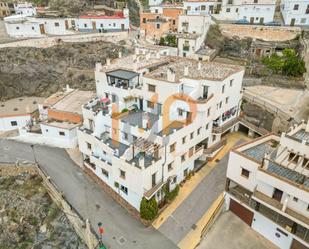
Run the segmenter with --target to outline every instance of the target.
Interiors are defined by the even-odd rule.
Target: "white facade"
[[[119,15],[109,16],[82,16],[77,19],[77,28],[79,31],[86,32],[91,32],[95,31],[100,32],[105,32],[110,31],[108,32],[117,31],[124,31],[129,30],[129,10],[125,8],[122,13],[117,14]]]
[[[309,230],[309,180],[308,176],[309,170],[309,125],[303,123],[293,128],[287,133],[283,133],[281,137],[274,135],[269,135],[258,139],[250,143],[237,147],[230,154],[227,171],[228,186],[226,198],[228,203],[232,199],[237,202],[241,201],[241,205],[252,214],[251,227],[260,233],[280,248],[285,249],[292,248],[292,244],[296,241],[300,242],[305,248],[309,246],[309,237],[307,237]]]
[[[164,1],[162,0],[149,0],[149,6],[155,6],[159,5]]]
[[[211,23],[211,19],[209,15],[179,15],[178,30],[178,46],[179,56],[187,57],[187,56],[191,55],[197,51],[203,46],[209,27]]]
[[[17,129],[21,127],[23,127],[31,123],[32,123],[32,117],[30,114],[26,114],[24,115],[16,116],[0,117],[0,132],[3,131],[5,132],[6,131]]]
[[[139,211],[140,202],[143,196],[147,199],[154,197],[160,202],[163,197],[163,186],[167,184],[170,191],[185,178],[189,173],[195,169],[195,161],[204,156],[203,146],[207,147],[216,141],[212,140],[212,130],[213,120],[225,112],[238,106],[241,96],[241,87],[244,70],[240,67],[204,63],[180,58],[174,61],[158,53],[137,54],[110,62],[103,66],[98,63],[95,72],[97,93],[98,97],[84,105],[83,111],[84,123],[78,133],[79,147],[85,159],[85,166],[92,171],[104,182],[131,205]],[[195,80],[196,72],[206,76]],[[217,103],[229,99],[217,110]],[[102,99],[109,99],[107,106],[102,104]],[[216,71],[218,75],[207,75],[212,70]],[[235,112],[228,120],[237,117]],[[131,111],[125,113],[125,108]]]
[[[14,16],[11,16],[4,18],[6,29],[9,36],[18,38],[27,37],[43,37],[47,35],[65,35],[74,34],[75,24],[75,20],[70,18],[43,18],[29,17],[25,17],[18,15]]]
[[[294,0],[282,0],[280,8],[281,8],[282,17],[283,17],[285,25],[290,25],[292,26],[297,25],[301,26],[305,25],[309,25],[309,1],[307,0],[300,1]]]
[[[262,24],[266,23],[273,22],[276,4],[276,0],[252,0],[248,1],[240,0],[232,0],[212,1],[184,1],[184,10],[187,14],[192,15],[211,14],[217,19],[227,21],[234,21],[245,20],[252,24]]]
[[[15,12],[17,15],[21,15],[25,17],[30,16],[35,16],[36,14],[36,8],[30,3],[26,2],[24,3],[18,3],[15,5],[14,6]]]

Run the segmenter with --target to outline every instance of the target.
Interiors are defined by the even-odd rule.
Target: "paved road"
[[[172,249],[178,247],[152,227],[146,228],[131,216],[95,183],[91,178],[84,174],[82,170],[72,162],[65,151],[61,149],[42,146],[35,146],[35,152],[38,162],[51,177],[56,184],[64,193],[71,205],[75,207],[84,218],[89,218],[95,230],[99,221],[103,223],[105,230],[103,241],[108,248],[145,249]],[[23,160],[34,161],[30,146],[26,144],[0,139],[0,162],[14,162],[17,160]]]
[[[191,229],[194,229],[194,225],[199,221],[209,208],[212,204],[224,190],[225,182],[225,178],[228,159],[228,153],[220,161],[217,165],[199,184],[185,200],[159,228],[159,231],[170,239],[176,244],[177,244],[189,233]]]
[[[264,237],[255,231],[238,217],[231,212],[224,212],[219,218],[198,247],[197,249],[257,249],[280,249],[273,244]]]

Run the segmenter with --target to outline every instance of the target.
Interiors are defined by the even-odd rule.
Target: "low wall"
[[[8,43],[0,44],[0,49],[2,48],[13,47],[29,47],[44,48],[51,47],[57,45],[61,42],[69,43],[90,42],[104,41],[111,42],[115,42],[126,39],[128,35],[128,34],[127,30],[126,32],[119,32],[103,33],[81,34],[69,35],[49,37],[39,38],[35,38],[10,42]]]
[[[0,163],[0,176],[14,176],[18,175],[22,173],[28,173],[32,175],[40,175],[43,181],[43,184],[46,188],[49,194],[55,203],[59,206],[66,216],[70,222],[74,229],[81,239],[82,239],[89,249],[94,249],[98,247],[99,241],[98,237],[92,228],[90,224],[89,220],[84,220],[81,215],[77,212],[67,200],[63,194],[52,181],[45,171],[38,165],[21,165],[10,163]]]

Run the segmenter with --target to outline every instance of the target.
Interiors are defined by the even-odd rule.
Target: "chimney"
[[[201,70],[201,67],[202,65],[200,61],[198,63],[198,70]]]
[[[174,82],[176,81],[176,75],[175,71],[171,68],[168,68],[167,71],[167,81]]]
[[[184,76],[188,76],[189,72],[189,70],[188,66],[185,66],[184,69]]]
[[[118,53],[118,57],[121,58],[122,58],[122,52],[120,50]]]
[[[139,166],[143,168],[144,168],[145,164],[145,161],[144,156],[140,156],[139,159]]]
[[[267,169],[270,161],[270,153],[268,153],[266,152],[264,156],[262,168]]]
[[[110,58],[107,58],[106,61],[106,65],[109,66],[110,66],[111,62]]]

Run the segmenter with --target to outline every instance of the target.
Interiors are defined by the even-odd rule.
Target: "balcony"
[[[221,126],[213,126],[212,131],[212,133],[217,134],[221,134],[225,132],[230,129],[239,122],[239,121],[238,117],[237,117],[233,118],[233,119],[229,121],[225,124]]]
[[[111,86],[124,89],[132,89],[140,85],[139,83],[140,81],[139,77],[139,73],[138,73],[131,71],[120,69],[116,70],[114,70],[106,73],[108,85]]]

